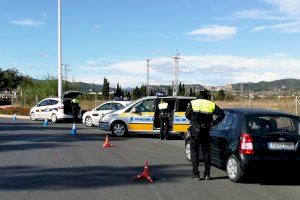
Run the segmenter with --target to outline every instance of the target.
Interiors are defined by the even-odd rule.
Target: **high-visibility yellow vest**
[[[79,104],[79,100],[77,99],[72,99],[72,103]]]
[[[191,102],[192,108],[194,112],[198,112],[208,114],[213,114],[213,113],[215,109],[215,103],[208,100],[202,99],[195,99],[197,100],[192,100]]]

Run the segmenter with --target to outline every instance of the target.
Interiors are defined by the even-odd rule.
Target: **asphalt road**
[[[73,200],[82,199],[86,200],[93,199],[103,199],[107,200],[114,199],[140,199],[144,200],[163,199],[181,200],[186,199],[204,199],[237,200],[260,199],[266,200],[275,199],[281,200],[300,199],[300,178],[293,176],[287,177],[283,175],[278,178],[278,173],[255,179],[247,183],[237,184],[228,180],[224,171],[213,167],[212,172],[213,181],[195,181],[188,178],[191,172],[191,166],[184,158],[184,142],[177,137],[167,141],[161,141],[154,137],[144,135],[122,138],[111,137],[114,148],[104,149],[102,147],[106,132],[101,132],[96,128],[88,128],[83,125],[77,125],[78,136],[70,135],[72,124],[68,123],[51,124],[47,127],[43,127],[41,122],[33,122],[29,120],[21,120],[13,121],[9,119],[0,118],[0,199],[44,200],[67,199]],[[148,183],[144,180],[136,181],[131,178],[142,172],[145,161],[149,161],[149,167],[152,177],[156,179],[154,183]],[[203,165],[199,168],[203,172]]]

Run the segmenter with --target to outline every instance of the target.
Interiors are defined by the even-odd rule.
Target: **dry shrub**
[[[0,108],[0,114],[14,115],[13,114],[24,116],[29,116],[29,114],[30,108],[13,107],[3,107],[5,108]]]
[[[262,108],[279,110],[290,113],[291,114],[295,114],[296,112],[296,110],[295,101],[291,100],[251,100],[253,101],[247,100],[241,100],[239,101],[218,101],[216,102],[218,106],[219,106],[222,108],[234,108],[238,107],[255,108]],[[300,111],[300,105],[298,105],[298,111]]]

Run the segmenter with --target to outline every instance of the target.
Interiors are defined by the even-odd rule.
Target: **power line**
[[[64,72],[64,81],[67,82],[68,80],[68,72],[71,70],[67,68],[72,65],[66,64],[62,64]]]

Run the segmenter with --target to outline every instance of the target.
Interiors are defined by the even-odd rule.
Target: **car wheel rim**
[[[190,146],[189,142],[186,146],[186,157],[189,161],[191,158]]]
[[[120,136],[122,136],[125,132],[125,127],[121,124],[116,124],[113,129],[115,135]]]
[[[87,117],[85,121],[87,126],[93,126],[93,122],[91,117]]]
[[[235,179],[235,178],[237,175],[237,168],[238,168],[236,160],[232,158],[231,157],[228,161],[227,166],[227,172],[230,179]]]
[[[35,119],[35,114],[33,113],[30,115],[31,119],[31,120],[35,120],[36,118]]]
[[[52,115],[51,120],[52,122],[56,122],[56,115]]]

